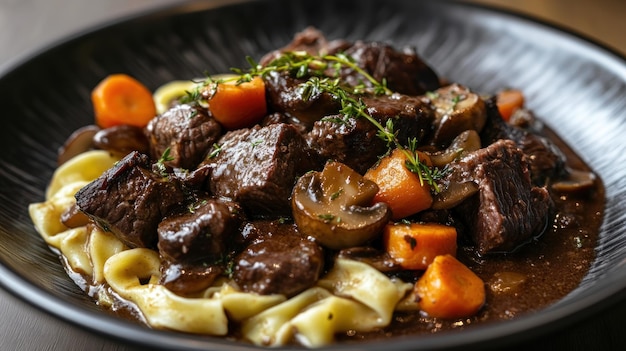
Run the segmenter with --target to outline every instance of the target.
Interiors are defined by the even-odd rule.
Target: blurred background
[[[68,36],[74,35],[83,30],[132,14],[149,10],[157,7],[174,4],[182,0],[0,0],[0,73],[16,65],[19,61]],[[626,0],[464,0],[470,2],[493,6],[527,15],[575,32],[611,48],[626,57]],[[0,289],[0,310],[2,314],[0,321],[0,350],[31,350],[36,345],[47,345],[46,350],[126,350],[130,349],[61,323],[57,323],[55,319],[31,307]],[[626,335],[614,337],[623,339]]]
[[[0,0],[0,68],[19,57],[37,48],[63,38],[84,29],[130,14],[169,4],[174,4],[182,0],[4,0]],[[626,55],[626,1],[621,0],[466,0],[464,1],[494,6],[515,11],[541,19],[584,35],[611,47]]]
[[[576,32],[619,51],[622,55],[626,55],[626,21],[623,20],[626,15],[626,0],[598,0],[592,1],[580,0],[467,0],[465,2],[489,5],[526,14]]]

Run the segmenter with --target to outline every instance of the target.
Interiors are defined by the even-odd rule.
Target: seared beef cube
[[[450,181],[461,182],[473,182],[478,185],[478,193],[465,201],[455,208],[460,220],[466,224],[477,250],[481,254],[492,252],[511,251],[544,232],[553,208],[553,203],[546,188],[532,185],[528,168],[528,157],[510,140],[500,140],[484,148],[471,153],[461,159],[450,164]]]
[[[389,119],[393,120],[394,132],[399,142],[405,144],[409,138],[416,138],[418,142],[422,141],[427,134],[432,132],[433,124],[435,117],[435,113],[430,103],[419,97],[416,97],[394,93],[390,95],[385,95],[373,97],[363,97],[362,100],[366,107],[366,112],[384,127]]]
[[[172,262],[163,259],[160,268],[160,278],[159,283],[175,293],[182,296],[194,294],[202,291],[210,287],[214,281],[224,273],[225,269],[224,265],[220,264],[207,265],[190,263]]]
[[[233,278],[243,291],[252,292],[264,295],[273,294],[283,294],[290,297],[314,285],[320,276],[324,265],[324,256],[323,251],[319,245],[311,240],[304,238],[297,230],[295,224],[280,224],[276,222],[261,223],[266,234],[261,240],[254,241],[237,256],[234,263],[234,271]]]
[[[378,129],[371,122],[364,118],[345,118],[340,115],[327,117],[315,123],[307,137],[311,146],[318,151],[323,158],[342,162],[359,173],[362,174],[377,161],[379,156],[384,154],[388,148],[386,142],[378,137]],[[430,132],[434,115],[430,105],[416,97],[411,97],[404,95],[394,94],[390,96],[380,96],[376,98],[364,98],[363,101],[366,105],[366,112],[385,127],[387,120],[392,119],[398,140],[404,144],[410,138],[422,139],[426,133]]]
[[[151,171],[150,160],[148,156],[135,151],[129,154],[95,180],[79,190],[75,196],[77,206],[100,226],[103,230],[112,232],[119,239],[131,247],[143,247],[154,248],[157,242],[157,226],[162,219],[175,209],[183,204],[185,197],[182,187],[177,180]]]
[[[487,113],[487,120],[480,137],[484,146],[500,139],[510,139],[529,156],[531,179],[534,184],[540,186],[545,185],[547,181],[556,179],[564,175],[566,171],[565,163],[566,159],[564,154],[550,140],[546,138],[516,126],[506,123],[502,118],[497,108],[495,99],[490,99],[486,101]]]
[[[321,169],[322,164],[319,158],[308,146],[304,138],[294,126],[286,124],[273,124],[265,127],[256,126],[251,129],[243,129],[232,131],[224,135],[219,142],[221,150],[216,157],[208,159],[206,165],[210,168],[208,186],[212,194],[230,199],[241,204],[247,213],[254,216],[287,216],[291,214],[291,208],[289,198],[296,179],[305,172]]]
[[[345,119],[344,116],[338,115],[336,116],[329,116],[320,121],[316,122],[311,132],[307,135],[312,148],[316,149],[323,158],[327,160],[334,160],[343,163],[360,174],[364,174],[366,170],[378,160],[378,155],[384,154],[387,149],[386,143],[377,136],[377,128],[364,118],[349,118]]]
[[[188,206],[188,210],[180,214],[170,216],[164,219],[158,226],[158,248],[161,255],[168,260],[175,262],[205,261],[210,263],[218,261],[228,250],[229,242],[235,241],[233,237],[239,234],[239,226],[244,218],[242,212],[237,204],[229,201],[209,198],[210,199],[200,199]]]
[[[274,112],[276,113],[271,113],[264,117],[259,124],[263,127],[273,124],[290,124],[297,128],[301,134],[305,134],[307,131],[307,127],[298,120],[292,117],[280,112]]]
[[[338,113],[341,107],[340,102],[327,92],[315,91],[309,96],[301,86],[307,80],[291,77],[289,72],[271,72],[263,78],[265,82],[268,104],[270,110],[283,113],[291,117],[309,129],[314,122],[327,115]]]
[[[177,105],[164,113],[152,119],[146,128],[146,132],[150,143],[151,157],[156,160],[160,158],[169,147],[169,156],[173,159],[163,161],[167,166],[188,169],[193,169],[201,162],[221,135],[222,129],[219,123],[207,113],[205,109],[184,105]]]
[[[356,41],[353,46],[345,50],[345,54],[351,57],[359,67],[363,68],[379,82],[386,80],[387,87],[396,92],[408,95],[420,95],[439,88],[440,82],[437,75],[417,54],[414,48],[406,47],[401,52],[387,44],[379,42],[368,42]],[[352,85],[368,84],[361,74],[349,68],[343,68],[341,76]]]

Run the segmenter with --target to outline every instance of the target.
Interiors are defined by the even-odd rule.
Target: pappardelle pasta
[[[61,215],[75,203],[74,195],[82,187],[99,176],[94,170],[110,167],[120,160],[106,151],[94,150],[79,155],[60,167],[53,176],[46,201],[30,205],[29,211],[37,230],[48,244],[61,252],[71,270],[91,279],[89,284],[95,286],[108,285],[114,293],[137,306],[146,322],[153,327],[210,335],[227,335],[229,320],[242,323],[243,336],[257,345],[274,346],[288,344],[295,336],[303,345],[311,347],[322,346],[333,342],[335,333],[353,330],[369,330],[387,325],[400,301],[406,296],[412,285],[386,276],[365,263],[347,259],[339,259],[331,270],[314,286],[289,299],[280,294],[264,295],[241,292],[226,280],[218,280],[210,287],[192,298],[176,295],[159,283],[161,260],[157,251],[145,248],[130,248],[111,234],[92,224],[69,229],[60,222]],[[98,302],[103,305],[110,305],[112,297],[101,289]]]
[[[590,204],[601,191],[601,182],[587,169],[571,169],[569,160],[577,158],[567,149],[558,149],[524,105],[522,92],[509,90],[487,97],[460,84],[444,82],[414,51],[400,51],[380,42],[328,41],[318,30],[307,28],[285,47],[267,54],[249,69],[195,80],[168,82],[151,93],[142,83],[125,74],[112,74],[95,87],[92,96],[95,125],[79,130],[68,139],[42,202],[30,204],[29,212],[36,229],[48,245],[59,251],[64,263],[99,305],[112,310],[121,303],[140,321],[153,328],[232,338],[262,346],[301,345],[314,348],[346,340],[463,328],[480,321],[505,319],[503,310],[511,310],[510,293],[518,294],[537,272],[523,262],[535,256],[552,257],[550,252],[533,248],[532,243],[560,229],[550,225],[558,212],[577,210],[567,204],[570,194],[587,194]],[[561,296],[538,300],[531,294],[516,310],[540,308]],[[520,257],[519,264],[502,261],[503,254]],[[89,147],[76,149],[76,139],[89,139]],[[521,96],[513,106],[501,96]],[[570,256],[571,260],[586,260],[582,251]],[[564,244],[551,244],[556,256]],[[572,289],[582,276],[572,277]]]

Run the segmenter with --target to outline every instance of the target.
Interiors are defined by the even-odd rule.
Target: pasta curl
[[[396,305],[407,293],[412,288],[412,284],[392,280],[372,267],[362,262],[338,258],[333,269],[322,279],[318,282],[318,286],[309,289],[290,299],[243,322],[243,334],[249,340],[258,345],[277,346],[283,345],[293,338],[308,347],[319,347],[333,342],[336,333],[352,330],[365,331],[384,326],[389,323]]]
[[[160,263],[159,254],[152,250],[143,248],[126,250],[114,255],[105,262],[104,273],[107,283],[122,297],[134,303],[139,308],[150,325],[156,328],[169,329],[201,334],[218,335],[226,335],[228,331],[228,319],[223,308],[221,300],[217,299],[195,298],[186,298],[176,295],[163,286],[158,284]]]

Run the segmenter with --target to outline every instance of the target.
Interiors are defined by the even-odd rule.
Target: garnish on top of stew
[[[552,304],[575,288],[590,266],[602,212],[604,191],[601,180],[526,107],[522,91],[508,88],[486,95],[441,78],[411,49],[398,50],[382,42],[328,40],[316,28],[306,28],[287,47],[268,53],[257,62],[250,59],[250,67],[196,81],[170,81],[152,94],[142,83],[125,74],[112,74],[93,89],[94,124],[75,131],[60,150],[58,166],[47,190],[45,202],[30,205],[30,215],[39,234],[60,254],[70,276],[105,309],[156,328],[225,337],[264,346],[299,344],[307,347],[467,328],[479,323],[505,320]]]

